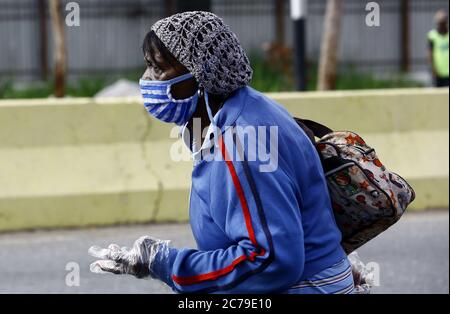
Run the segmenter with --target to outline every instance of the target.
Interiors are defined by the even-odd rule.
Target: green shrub
[[[389,79],[381,79],[370,73],[361,72],[354,66],[345,66],[340,69],[337,77],[336,86],[336,90],[371,89],[411,87],[422,87],[421,83],[409,79],[403,75],[396,75]],[[254,70],[254,74],[250,86],[262,92],[294,91],[293,75],[284,73],[273,66],[262,57],[255,53],[250,55],[250,60]],[[137,69],[125,73],[121,73],[109,76],[103,75],[98,75],[86,77],[82,77],[75,82],[68,84],[66,91],[68,96],[77,97],[92,97],[99,91],[121,77],[137,82],[142,73],[142,69]],[[16,87],[11,80],[0,83],[0,98],[45,98],[53,95],[53,81],[51,80],[42,83],[34,83],[30,84],[25,87]],[[307,75],[307,89],[311,91],[316,90],[317,74],[317,65],[311,63],[308,68]]]

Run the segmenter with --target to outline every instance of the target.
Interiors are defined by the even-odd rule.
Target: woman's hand
[[[366,283],[360,271],[356,269],[356,268],[352,266],[352,273],[355,287],[357,286],[361,286],[362,284],[366,284]]]
[[[354,283],[355,289],[355,294],[369,294],[371,289],[373,285],[373,282],[369,280],[373,274],[371,272],[361,260],[356,251],[355,251],[348,255],[348,258],[351,264]]]
[[[138,278],[143,278],[151,276],[151,267],[157,253],[163,250],[168,250],[168,245],[169,241],[160,240],[149,236],[143,236],[136,240],[131,249],[124,247],[120,247],[116,244],[110,244],[107,249],[96,246],[89,247],[88,253],[92,256],[101,259],[94,262],[90,265],[90,270],[95,273],[102,273],[127,274],[132,275]]]

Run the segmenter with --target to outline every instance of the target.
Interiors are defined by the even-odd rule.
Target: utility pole
[[[306,45],[306,20],[307,4],[307,0],[290,0],[290,5],[291,19],[293,23],[294,37],[293,47],[294,55],[295,88],[299,91],[305,91],[307,88],[307,76]]]

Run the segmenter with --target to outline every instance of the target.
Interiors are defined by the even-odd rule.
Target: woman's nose
[[[143,74],[141,78],[145,80],[152,80],[153,78],[151,74],[151,72],[149,68],[147,68]]]

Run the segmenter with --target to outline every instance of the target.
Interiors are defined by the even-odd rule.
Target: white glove
[[[351,263],[355,286],[355,294],[370,294],[371,289],[374,285],[373,277],[374,275],[366,266],[362,261],[356,251],[355,251],[348,255],[348,258]]]
[[[96,246],[89,247],[88,253],[92,256],[101,259],[94,262],[90,265],[91,272],[98,273],[103,273],[126,274],[132,275],[138,278],[153,277],[151,272],[152,264],[158,252],[164,253],[164,255],[168,254],[169,248],[169,241],[161,240],[148,236],[143,236],[134,242],[132,249],[124,247],[120,247],[116,244],[110,244],[107,249]]]

